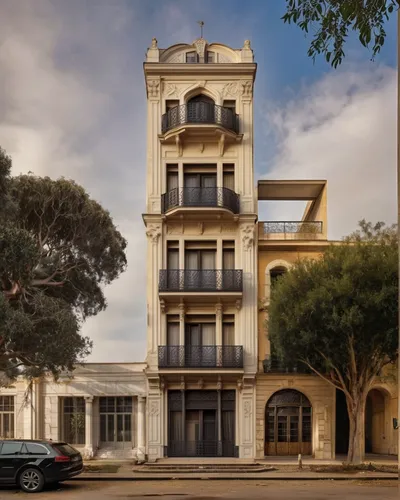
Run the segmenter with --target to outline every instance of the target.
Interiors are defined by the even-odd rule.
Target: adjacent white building
[[[14,438],[64,440],[72,444],[83,453],[86,458],[109,458],[107,457],[145,459],[146,382],[144,373],[145,363],[88,363],[75,369],[72,375],[62,377],[56,382],[50,378],[35,382],[30,386],[22,379],[0,392],[0,436],[4,438]]]

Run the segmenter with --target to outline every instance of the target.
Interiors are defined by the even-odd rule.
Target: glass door
[[[123,449],[132,447],[132,397],[101,397],[99,402],[100,424],[100,447],[104,448]]]

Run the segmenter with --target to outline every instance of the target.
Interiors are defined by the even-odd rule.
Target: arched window
[[[306,455],[310,455],[312,451],[312,421],[311,404],[307,397],[299,391],[290,389],[291,390],[281,390],[272,395],[267,403],[265,411],[265,455],[296,455],[300,453]]]
[[[274,285],[275,285],[279,278],[285,274],[287,270],[285,267],[281,266],[279,266],[272,268],[270,271],[270,279],[271,289],[273,289]]]
[[[196,123],[215,123],[215,104],[212,98],[202,94],[198,94],[188,100],[187,105],[187,122]]]

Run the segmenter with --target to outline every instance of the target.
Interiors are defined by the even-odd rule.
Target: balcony
[[[239,134],[239,121],[238,116],[232,109],[207,102],[199,101],[177,106],[167,111],[162,117],[162,134],[165,134],[171,130],[185,125],[194,126],[200,125],[202,126],[213,125],[226,130],[235,134]]]
[[[296,363],[286,363],[282,361],[278,358],[274,356],[271,356],[266,358],[263,362],[264,373],[277,374],[291,373],[308,374],[313,374],[313,372],[304,364],[300,362]]]
[[[199,270],[177,269],[171,270],[160,270],[159,283],[159,291],[162,292],[227,292],[242,292],[243,288],[243,275],[242,270]]]
[[[217,346],[213,345],[207,346],[158,346],[158,363],[159,369],[212,369],[216,368],[227,369],[243,369],[243,346]]]
[[[164,215],[172,212],[183,211],[194,208],[219,209],[223,211],[228,211],[233,214],[239,214],[240,208],[240,204],[239,195],[230,189],[224,187],[220,188],[216,187],[188,187],[184,188],[176,188],[162,195],[161,204],[161,210]]]
[[[323,239],[323,221],[268,221],[268,222],[259,222],[259,240],[314,240]]]

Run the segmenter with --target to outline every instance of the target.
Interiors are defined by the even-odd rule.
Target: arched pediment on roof
[[[174,63],[185,62],[185,56],[186,52],[193,51],[193,47],[188,44],[176,44],[166,49],[165,49],[161,55],[160,60],[161,63]]]
[[[238,54],[231,48],[226,45],[218,43],[212,43],[207,47],[208,51],[215,52],[216,56],[216,62],[223,63],[235,63],[240,62]]]
[[[217,63],[235,63],[240,62],[240,55],[233,49],[223,44],[217,43],[208,44],[206,40],[199,38],[192,43],[194,44],[176,44],[164,50],[160,57],[160,63],[186,63],[186,54],[189,53],[197,54],[199,61],[204,59],[204,62]]]

